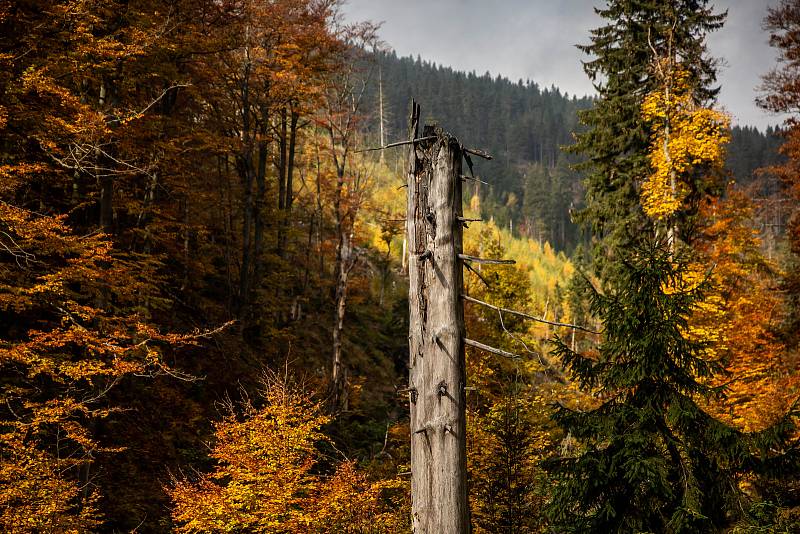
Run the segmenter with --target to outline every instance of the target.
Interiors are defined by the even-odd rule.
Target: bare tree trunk
[[[322,237],[323,211],[321,185],[321,163],[319,153],[319,145],[316,148],[316,178],[315,182],[316,188],[316,210],[315,214],[316,222],[316,239],[318,251],[319,268],[318,273],[321,280],[324,275],[325,269],[324,259],[324,255],[322,252]]]
[[[100,191],[99,202],[100,214],[99,225],[101,230],[105,233],[110,234],[113,230],[113,201],[114,179],[111,173],[106,173],[99,179]],[[105,106],[106,100],[106,89],[104,82],[100,84],[98,103],[101,109]],[[95,166],[100,168],[101,150],[98,144],[95,153],[96,161]]]
[[[189,283],[190,277],[190,224],[189,201],[188,195],[182,199],[183,207],[183,264],[184,262],[183,269],[184,270],[183,279],[180,290],[182,291],[186,289]]]
[[[333,350],[332,373],[331,379],[332,383],[332,407],[336,410],[340,409],[347,410],[346,379],[346,372],[342,360],[342,334],[344,326],[349,277],[353,262],[353,256],[352,237],[348,229],[340,226],[337,251],[335,299],[335,312],[333,334]]]
[[[266,195],[266,172],[269,146],[267,140],[262,140],[258,142],[258,159],[255,174],[256,195],[253,204],[253,222],[254,228],[253,251],[253,269],[251,286],[251,290],[259,287],[261,282],[264,270],[264,260],[263,256],[264,240],[264,236],[267,223],[266,213],[267,208]],[[266,132],[262,132],[263,139],[266,139]],[[267,117],[266,112],[264,114],[264,121]]]
[[[290,218],[293,199],[293,177],[295,162],[296,143],[299,117],[299,113],[292,109],[288,109],[284,107],[281,111],[278,138],[278,160],[276,164],[278,177],[278,208],[282,217],[278,225],[277,244],[277,252],[280,257],[285,258],[286,254],[287,233],[290,226]]]
[[[286,185],[286,158],[287,136],[287,111],[285,107],[280,111],[280,123],[278,145],[279,150],[277,167],[278,167],[278,184],[279,188],[278,195],[278,207],[281,211],[284,209]]]
[[[253,198],[253,183],[254,179],[252,171],[252,155],[248,152],[239,162],[241,178],[243,182],[243,210],[242,233],[242,254],[239,281],[239,291],[237,309],[240,318],[247,308],[250,294],[250,277],[252,261],[252,229],[254,213]]]
[[[415,534],[464,534],[470,531],[466,476],[466,418],[464,337],[465,333],[461,295],[463,283],[461,266],[458,256],[462,251],[461,200],[461,171],[462,151],[458,141],[440,130],[426,127],[424,136],[437,135],[436,141],[411,145],[409,152],[407,229],[409,244],[409,311],[411,463],[412,477],[412,523]],[[411,138],[417,138],[420,107],[413,102]]]
[[[100,179],[101,190],[100,195],[100,226],[103,232],[109,234],[113,232],[113,200],[114,178],[110,176],[105,176]]]
[[[243,193],[242,250],[239,284],[239,291],[237,307],[237,313],[241,318],[246,311],[249,303],[253,255],[252,250],[252,229],[254,213],[253,198],[254,167],[253,162],[253,149],[251,129],[251,112],[249,78],[250,67],[249,60],[249,50],[246,49],[246,60],[243,71],[243,78],[241,90],[241,105],[243,138],[240,152],[237,156],[237,170],[242,181]]]
[[[332,393],[331,407],[333,411],[346,408],[346,371],[342,362],[342,336],[347,299],[349,275],[355,262],[352,239],[353,235],[354,215],[349,211],[356,208],[348,205],[345,195],[345,179],[347,156],[346,146],[341,159],[337,158],[333,134],[331,133],[333,157],[337,175],[337,180],[334,201],[335,222],[337,238],[335,273],[336,280],[335,293],[335,312],[333,332],[333,348],[331,381]]]
[[[293,177],[295,165],[296,145],[299,115],[297,111],[291,111],[289,130],[288,162],[287,167],[286,182],[285,201],[284,206],[287,212],[287,227],[288,225],[288,219],[293,203]]]
[[[379,77],[378,81],[379,91],[379,118],[380,146],[386,146],[385,131],[384,102],[383,96],[382,73],[382,68],[379,62]],[[384,151],[380,150],[380,163],[385,164],[385,158]]]
[[[342,359],[342,336],[350,273],[357,261],[353,243],[355,225],[368,178],[348,159],[354,146],[359,125],[359,109],[366,85],[366,79],[353,77],[348,72],[330,85],[326,100],[326,128],[330,142],[330,154],[336,173],[336,183],[333,203],[337,242],[335,271],[335,312],[333,330],[333,345],[331,380],[331,400],[329,408],[334,412],[347,407],[347,368]]]

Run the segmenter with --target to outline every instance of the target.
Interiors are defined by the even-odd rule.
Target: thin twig
[[[463,263],[464,267],[465,267],[479,278],[484,284],[487,288],[491,288],[491,287],[488,281],[474,268],[468,263]]]
[[[485,185],[490,185],[489,183],[479,179],[479,178],[472,176],[464,175],[460,176],[462,180],[469,180],[476,181]]]
[[[154,100],[143,109],[128,116],[124,118],[118,118],[110,120],[109,123],[120,122],[137,118],[141,116],[162,99],[169,91],[173,89],[190,87],[193,84],[177,84],[167,88]]]
[[[537,317],[521,312],[496,306],[467,295],[462,294],[462,298],[467,301],[482,305],[494,310],[512,314],[527,319],[553,326],[556,326],[572,328],[594,334],[601,334],[601,332],[595,331],[585,327],[568,323],[565,323],[550,321]]]
[[[388,144],[383,146],[357,150],[354,152],[358,153],[365,152],[382,150],[394,147],[406,145],[424,141],[437,139],[437,136],[428,136],[424,137],[411,140],[401,141]]]
[[[507,265],[514,264],[517,262],[515,260],[505,259],[491,259],[481,258],[469,255],[463,254],[458,254],[458,258],[466,262],[471,262],[483,264],[500,264]]]
[[[462,147],[464,152],[475,155],[482,158],[489,160],[492,160],[493,158],[491,155],[481,150],[477,149],[470,149]]]
[[[554,373],[560,383],[565,384],[567,381],[561,370],[556,367],[551,361],[542,354],[534,351],[530,349],[526,342],[506,328],[503,317],[503,312],[501,309],[497,309],[497,311],[501,326],[504,332],[510,337],[522,345],[525,351],[537,357],[541,365],[546,369]]]
[[[499,349],[495,348],[473,340],[464,337],[464,342],[466,345],[474,347],[479,349],[514,360],[522,358],[521,356]]]

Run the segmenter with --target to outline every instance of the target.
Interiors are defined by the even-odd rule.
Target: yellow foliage
[[[301,533],[395,532],[393,515],[381,507],[381,491],[392,484],[372,484],[350,462],[341,464],[333,475],[327,478],[312,472],[321,457],[316,444],[328,440],[320,430],[329,420],[319,405],[311,402],[305,393],[278,380],[270,380],[264,392],[265,404],[261,409],[245,402],[241,421],[233,410],[220,422],[215,425],[215,442],[211,456],[218,462],[211,474],[201,474],[196,482],[185,479],[175,480],[169,491],[174,504],[172,515],[178,526],[176,532],[197,533],[242,531],[249,532]]]
[[[384,510],[381,504],[383,491],[405,490],[403,483],[395,480],[390,480],[371,483],[363,473],[357,470],[354,462],[343,462],[332,476],[321,486],[311,510],[313,519],[307,531],[323,534],[389,533],[402,532],[402,521],[394,511]]]
[[[18,433],[3,433],[0,438],[3,448],[3,454],[0,469],[0,524],[6,531],[20,534],[49,532],[78,533],[96,528],[100,523],[96,505],[97,495],[90,491],[81,496],[81,488],[65,475],[70,471],[78,468],[82,459],[56,457],[42,451],[27,440],[23,440]]]
[[[138,270],[129,269],[124,260],[112,255],[112,246],[103,235],[78,236],[71,232],[63,217],[41,215],[0,201],[0,246],[7,252],[0,264],[0,309],[14,327],[6,330],[0,342],[0,372],[5,377],[0,392],[0,402],[7,408],[0,416],[0,530],[16,532],[86,532],[99,523],[93,486],[84,480],[97,453],[112,451],[97,444],[86,423],[106,417],[111,411],[100,402],[105,392],[125,375],[157,370],[161,356],[148,342],[165,346],[176,340],[142,324],[140,314],[129,311],[157,292],[152,288],[157,281],[146,261],[139,264]],[[113,301],[115,306],[101,305]]]
[[[652,129],[649,159],[652,171],[642,185],[641,193],[643,209],[647,215],[656,220],[664,220],[680,209],[687,195],[691,192],[690,181],[692,171],[699,167],[721,168],[724,164],[724,148],[730,137],[730,119],[725,113],[695,105],[689,82],[689,72],[677,68],[667,80],[661,90],[650,93],[646,96],[642,105],[643,120],[651,124]]]

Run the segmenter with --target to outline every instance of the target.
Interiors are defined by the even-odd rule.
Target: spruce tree
[[[721,388],[709,387],[707,379],[722,370],[719,363],[706,359],[704,343],[687,337],[687,318],[704,293],[705,283],[687,284],[687,262],[680,252],[676,255],[665,241],[645,236],[636,247],[623,253],[618,282],[609,292],[591,291],[591,312],[603,320],[603,341],[593,358],[572,351],[566,343],[556,340],[556,353],[582,385],[604,400],[598,408],[583,413],[561,406],[554,415],[555,421],[579,443],[577,455],[548,460],[545,465],[557,484],[547,511],[555,532],[598,533],[682,533],[713,532],[732,522],[741,510],[749,508],[738,484],[747,473],[766,473],[797,467],[797,448],[788,446],[789,437],[796,430],[791,413],[774,426],[759,433],[746,434],[708,415],[701,406],[705,399],[725,394]]]
[[[556,422],[578,443],[577,453],[545,462],[556,483],[547,512],[554,532],[641,533],[715,532],[731,524],[748,506],[739,485],[744,476],[797,466],[797,448],[788,444],[793,431],[795,411],[760,433],[746,434],[708,415],[702,406],[713,397],[725,396],[724,388],[709,387],[712,378],[723,370],[720,362],[710,360],[704,343],[689,335],[689,317],[702,300],[706,282],[690,283],[687,247],[657,234],[654,222],[641,211],[640,187],[652,171],[648,157],[656,129],[642,117],[643,99],[659,89],[660,81],[653,67],[665,59],[677,62],[686,73],[693,104],[706,104],[715,97],[713,62],[705,57],[705,33],[720,28],[725,16],[714,14],[705,0],[609,0],[607,7],[597,12],[610,23],[592,32],[592,43],[582,48],[594,57],[585,67],[601,93],[593,108],[581,115],[586,128],[572,150],[586,158],[582,166],[587,172],[587,206],[580,216],[594,234],[594,263],[602,288],[590,290],[591,313],[603,322],[603,338],[595,354],[582,355],[556,338],[555,353],[584,388],[602,399],[598,407],[585,413],[560,406],[553,415]],[[699,172],[692,174],[693,193],[677,212],[674,220],[685,221],[708,186]],[[687,242],[692,232],[688,224],[680,234]]]
[[[726,14],[716,14],[707,6],[708,0],[609,0],[606,8],[595,11],[609,23],[592,31],[590,44],[578,47],[592,57],[584,65],[584,69],[595,85],[599,96],[591,109],[578,113],[585,130],[576,135],[576,144],[569,149],[585,159],[577,167],[585,172],[586,206],[578,215],[578,220],[590,229],[594,238],[593,254],[596,272],[605,281],[613,277],[618,263],[615,259],[620,250],[630,246],[629,236],[651,231],[652,224],[642,212],[639,203],[639,185],[648,171],[647,153],[651,135],[641,115],[641,106],[646,95],[657,88],[659,82],[651,68],[654,57],[665,57],[670,42],[672,51],[690,71],[695,97],[699,100],[712,99],[717,92],[711,87],[715,80],[714,62],[705,56],[704,35],[721,27]]]

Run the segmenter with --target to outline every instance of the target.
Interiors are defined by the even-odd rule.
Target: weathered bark
[[[354,265],[353,246],[352,239],[354,216],[344,197],[347,154],[347,146],[340,160],[336,155],[333,133],[331,134],[334,164],[337,175],[336,190],[334,200],[334,208],[337,239],[335,273],[336,278],[335,295],[335,312],[333,334],[333,349],[331,383],[332,391],[331,410],[346,409],[346,370],[343,365],[342,358],[342,336],[347,300],[349,276]]]
[[[333,334],[333,355],[331,380],[332,384],[332,396],[331,405],[334,410],[347,409],[347,395],[346,372],[342,359],[342,337],[348,292],[349,277],[353,264],[353,255],[352,236],[348,230],[341,227],[337,247],[335,302],[335,312]]]
[[[384,102],[383,96],[382,75],[382,68],[379,63],[379,77],[378,81],[379,93],[379,122],[380,142],[380,146],[386,146],[385,131]],[[380,163],[385,164],[385,159],[384,150],[379,151],[380,157]]]
[[[458,254],[462,253],[461,199],[461,170],[462,152],[458,141],[440,130],[427,127],[423,137],[436,134],[436,140],[412,144],[409,150],[407,226],[409,256],[409,311],[411,463],[412,477],[412,521],[415,534],[463,534],[469,532],[469,517],[466,476],[466,458],[465,373],[463,305],[460,300],[462,289],[462,272]],[[413,103],[411,139],[418,138],[419,107]]]

